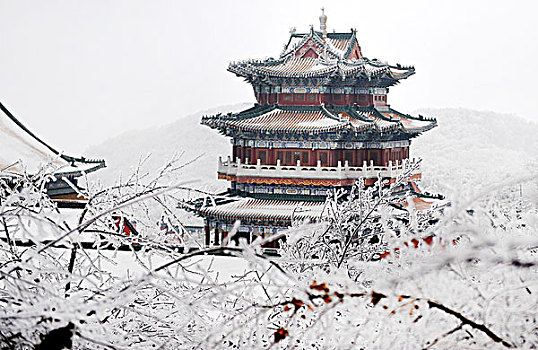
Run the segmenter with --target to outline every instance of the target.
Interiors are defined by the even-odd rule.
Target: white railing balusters
[[[318,159],[316,166],[302,166],[299,159],[295,165],[287,166],[283,166],[278,158],[276,165],[262,165],[260,159],[257,159],[255,165],[249,164],[247,158],[243,164],[238,157],[234,163],[229,156],[225,162],[219,156],[218,165],[218,173],[233,176],[250,176],[296,178],[343,179],[352,179],[377,177],[379,172],[382,177],[388,177],[393,178],[400,172],[406,169],[416,163],[415,159],[408,159],[401,162],[397,160],[395,162],[389,161],[387,166],[377,166],[372,162],[363,161],[362,167],[358,166],[354,167],[349,165],[349,161],[345,161],[343,165],[339,160],[336,167],[323,167]]]

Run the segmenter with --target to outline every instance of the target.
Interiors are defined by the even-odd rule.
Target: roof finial
[[[322,34],[322,36],[325,40],[327,37],[327,29],[326,25],[327,21],[327,17],[324,13],[324,8],[321,8],[322,13],[320,17],[319,16],[320,23],[320,27]]]

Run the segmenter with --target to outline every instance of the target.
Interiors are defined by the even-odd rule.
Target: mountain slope
[[[84,152],[90,157],[98,156],[106,159],[107,167],[96,174],[104,184],[112,184],[121,176],[129,175],[136,167],[140,160],[149,155],[142,168],[150,174],[154,174],[174,156],[180,156],[181,163],[185,163],[199,157],[195,162],[186,166],[183,170],[184,180],[197,181],[193,186],[214,191],[223,190],[226,186],[225,181],[217,181],[216,173],[218,156],[227,157],[231,151],[230,141],[214,130],[200,124],[201,116],[207,115],[240,111],[253,106],[247,102],[228,106],[223,106],[196,113],[179,119],[175,122],[167,125],[146,129],[128,131],[99,145],[92,146]]]
[[[423,159],[422,167],[423,171],[423,187],[449,194],[464,191],[473,191],[503,183],[509,183],[528,174],[530,170],[535,169],[538,156],[534,150],[538,147],[538,124],[527,121],[514,115],[464,109],[446,108],[448,109],[423,109],[417,112],[430,117],[436,117],[438,121],[438,127],[422,135],[412,142],[412,156],[417,156]]]

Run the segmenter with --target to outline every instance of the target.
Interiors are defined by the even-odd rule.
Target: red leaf
[[[286,338],[289,334],[289,332],[285,329],[281,327],[274,333],[275,344]]]
[[[329,291],[329,289],[325,283],[317,284],[318,283],[314,280],[312,284],[311,283],[310,288],[315,290],[322,291],[326,293],[330,292]]]
[[[389,253],[391,252],[387,251],[385,252],[381,254],[380,253],[380,257],[381,259],[385,258],[389,255],[391,254]]]
[[[293,298],[291,302],[294,306],[296,312],[300,307],[301,307],[305,304],[304,303],[303,301],[299,299]]]
[[[423,238],[423,240],[426,244],[431,245],[432,245],[433,241],[433,236],[428,236],[430,237]]]

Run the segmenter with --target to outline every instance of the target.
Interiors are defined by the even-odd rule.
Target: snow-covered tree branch
[[[538,214],[536,203],[520,197],[513,186],[498,186],[473,198],[459,198],[450,206],[419,212],[400,204],[409,199],[397,180],[394,184],[365,187],[359,184],[350,194],[336,193],[326,201],[327,214],[315,223],[297,223],[287,231],[280,257],[264,257],[260,243],[240,241],[240,246],[204,248],[183,232],[175,207],[185,186],[173,175],[176,166],[171,161],[156,178],[146,179],[140,172],[109,188],[91,184],[79,193],[88,199],[88,205],[81,211],[58,209],[45,193],[43,183],[49,175],[2,178],[0,264],[0,342],[4,348],[168,348],[384,348],[399,344],[408,348],[503,347],[532,347],[538,345],[536,310],[538,303],[537,262],[536,258]],[[161,219],[177,227],[178,240],[162,239]],[[136,221],[136,234],[125,230],[126,224]],[[190,239],[192,251],[175,249]]]

